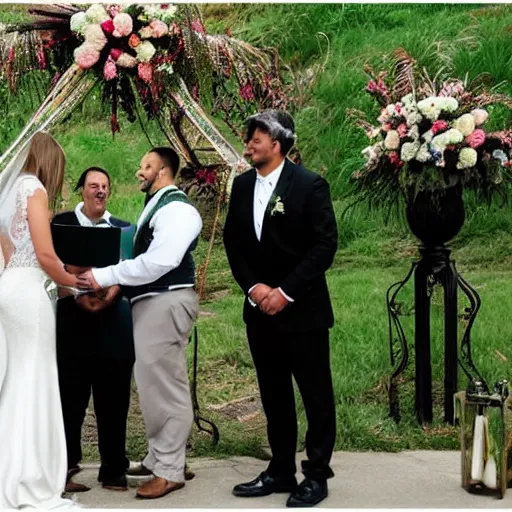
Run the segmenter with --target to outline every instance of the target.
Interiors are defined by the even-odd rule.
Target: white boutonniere
[[[275,201],[271,210],[270,215],[273,216],[277,214],[285,214],[285,212],[284,205],[280,196],[275,197]]]

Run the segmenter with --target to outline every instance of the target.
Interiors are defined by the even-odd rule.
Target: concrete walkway
[[[366,452],[362,453],[338,452],[334,454],[332,464],[336,476],[329,481],[329,496],[320,506],[328,508],[512,508],[512,488],[502,501],[492,496],[470,494],[460,487],[460,452],[412,451],[398,453]],[[252,479],[265,469],[266,462],[247,457],[238,457],[223,460],[199,458],[190,460],[189,464],[197,476],[182,489],[157,500],[145,500],[135,499],[135,487],[144,479],[129,477],[130,489],[126,492],[106,491],[96,481],[98,465],[84,465],[84,470],[73,480],[93,487],[91,491],[75,495],[76,501],[88,508],[284,508],[287,494],[276,494],[261,498],[235,498],[230,491],[235,484]],[[298,454],[297,461],[303,457]]]

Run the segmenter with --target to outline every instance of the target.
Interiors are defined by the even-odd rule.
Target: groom
[[[329,358],[329,330],[334,322],[325,273],[332,263],[337,247],[337,228],[327,182],[324,178],[285,159],[295,140],[294,120],[285,112],[266,111],[248,119],[246,136],[247,152],[254,168],[235,178],[224,233],[224,244],[233,275],[246,296],[243,313],[249,345],[256,369],[262,403],[266,415],[268,439],[272,452],[272,458],[267,469],[252,481],[235,486],[232,493],[241,497],[263,496],[276,492],[291,492],[286,506],[299,507],[314,506],[327,496],[327,479],[334,475],[329,465],[334,445],[336,430],[333,392]],[[308,421],[306,440],[307,460],[301,463],[305,478],[297,488],[295,457],[297,442],[297,423],[292,376],[296,379],[305,408]]]
[[[188,379],[186,350],[189,335],[198,312],[198,297],[194,290],[195,278],[195,267],[192,253],[196,246],[202,226],[201,217],[184,193],[175,186],[175,177],[179,167],[179,157],[172,148],[158,147],[150,150],[142,159],[137,177],[140,181],[140,190],[151,196],[139,219],[134,240],[134,258],[106,268],[97,268],[82,275],[80,282],[83,287],[104,288],[118,284],[125,286],[125,292],[131,299],[136,360],[134,371],[148,438],[148,453],[142,464],[155,476],[137,489],[138,498],[158,498],[185,486],[184,470],[186,446],[193,420],[193,412]]]

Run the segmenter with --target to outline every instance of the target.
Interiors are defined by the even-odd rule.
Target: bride
[[[46,132],[37,132],[11,161],[0,175],[0,437],[2,444],[0,455],[0,509],[29,507],[48,508],[73,506],[73,502],[62,498],[67,468],[65,438],[59,392],[56,359],[55,319],[51,301],[43,284],[49,277],[59,285],[77,287],[77,277],[66,272],[53,247],[49,219],[49,208],[54,206],[63,184],[65,157],[61,146]]]

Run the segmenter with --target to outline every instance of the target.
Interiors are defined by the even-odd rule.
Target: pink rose
[[[485,132],[481,129],[475,129],[471,134],[466,137],[466,142],[470,147],[474,149],[477,148],[482,145],[485,141],[486,137]]]
[[[433,123],[431,130],[434,136],[438,132],[447,130],[449,126],[447,122],[443,120],[438,120]]]
[[[149,83],[150,83],[153,77],[153,68],[151,64],[147,62],[142,62],[138,64],[138,75],[144,82]]]
[[[117,77],[117,68],[115,63],[113,59],[109,58],[105,63],[103,71],[104,77],[107,81],[111,80]]]
[[[130,37],[128,41],[129,46],[134,49],[138,46],[139,46],[141,42],[139,37],[134,33],[130,36]]]
[[[121,55],[123,53],[122,50],[121,50],[117,48],[113,48],[110,52],[110,55],[116,62]]]
[[[397,127],[397,131],[399,135],[401,138],[406,136],[408,131],[407,125],[404,122]]]
[[[105,21],[100,25],[104,32],[108,34],[109,34],[113,33],[115,28],[114,25],[113,21],[110,19],[109,19]]]
[[[157,38],[163,37],[169,33],[168,27],[167,26],[163,21],[159,20],[154,20],[150,22],[149,26],[152,30],[152,37]]]
[[[83,69],[88,69],[95,65],[98,61],[100,57],[100,53],[92,46],[86,43],[85,43],[75,49],[74,54],[75,62]]]
[[[120,13],[114,18],[113,22],[115,29],[113,33],[114,37],[125,37],[130,35],[132,31],[133,27],[133,23],[132,19],[130,15],[126,13]]]
[[[400,168],[401,166],[402,168],[403,163],[400,159],[399,155],[396,151],[392,151],[387,154],[389,160],[392,165],[395,165]]]
[[[475,125],[477,126],[482,125],[486,121],[488,117],[488,112],[483,109],[475,109],[471,111],[471,115],[472,115],[475,121]]]

